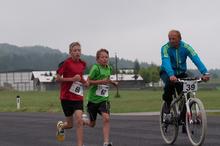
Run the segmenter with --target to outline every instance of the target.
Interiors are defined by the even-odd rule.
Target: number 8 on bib
[[[78,82],[74,82],[71,87],[69,91],[77,95],[83,96],[83,87],[82,83]]]

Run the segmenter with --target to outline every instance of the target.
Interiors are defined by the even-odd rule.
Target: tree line
[[[43,46],[39,46],[19,47],[14,45],[8,44],[0,44],[0,72],[20,71],[47,70],[56,70],[60,62],[64,61],[68,56],[69,55],[58,50]],[[81,58],[85,61],[87,62],[86,74],[89,70],[91,68],[92,64],[96,63],[96,57],[94,56],[82,54]],[[118,68],[133,68],[134,64],[134,61],[128,60],[122,58],[118,58]],[[113,67],[114,69],[115,65],[115,57],[110,57],[110,63]],[[149,64],[145,62],[141,62],[139,66],[145,67],[149,66]]]
[[[0,72],[21,71],[29,71],[46,70],[44,71],[51,70],[57,70],[58,64],[64,60],[68,57],[68,53],[63,53],[57,49],[53,49],[48,47],[40,46],[19,47],[14,45],[6,44],[0,44]],[[137,58],[135,61],[128,60],[123,58],[117,58],[117,65],[118,69],[134,69],[135,79],[140,75],[146,83],[152,82],[156,82],[160,80],[159,73],[160,67],[155,64],[149,64],[146,62],[141,62],[140,64]],[[81,58],[87,62],[87,66],[85,74],[88,74],[91,67],[96,61],[96,57],[94,56],[82,54]],[[211,69],[209,71],[214,79],[219,79],[220,75],[220,69]],[[116,73],[116,57],[110,57],[109,62],[113,69],[113,73]],[[201,74],[196,70],[189,70],[188,74],[198,76]]]
[[[160,79],[160,68],[159,66],[155,64],[151,64],[147,67],[140,67],[138,60],[135,60],[134,65],[134,72],[136,77],[138,77],[137,75],[139,74],[143,79],[146,82],[144,83],[148,83],[152,82],[155,83],[159,81]],[[212,80],[219,80],[220,78],[220,69],[210,69],[209,72]],[[191,69],[187,70],[187,73],[189,77],[200,77],[201,75],[201,73],[196,69]]]

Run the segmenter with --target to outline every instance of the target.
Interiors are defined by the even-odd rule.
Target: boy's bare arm
[[[55,79],[57,82],[74,82],[82,80],[81,79],[80,75],[75,75],[74,77],[64,78],[58,74],[57,75]]]
[[[95,84],[93,85],[104,84],[112,84],[116,86],[118,85],[118,82],[108,79],[98,80],[91,80],[88,76],[88,80],[89,84]]]

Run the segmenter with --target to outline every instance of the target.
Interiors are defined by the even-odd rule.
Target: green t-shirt
[[[108,64],[106,67],[102,66],[99,64],[94,64],[91,69],[89,75],[90,80],[96,80],[109,79],[112,71],[111,67]],[[89,88],[87,96],[87,99],[89,102],[98,103],[105,101],[107,101],[109,97],[110,96],[101,96],[97,95],[97,93],[98,85],[91,85]]]

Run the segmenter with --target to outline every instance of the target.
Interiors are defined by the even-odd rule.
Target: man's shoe
[[[171,121],[172,116],[169,112],[169,114],[164,113],[163,116],[163,123],[170,123]]]
[[[58,121],[57,126],[56,139],[59,141],[64,141],[65,140],[65,136],[64,129],[62,127],[64,123],[62,121]]]
[[[89,119],[87,115],[88,114],[82,114],[83,125],[86,126],[84,125],[89,125]]]
[[[57,129],[58,131],[62,131],[64,129],[61,127],[65,124],[61,121],[58,121],[57,124]]]
[[[183,124],[182,127],[182,133],[187,133],[187,132],[185,124]]]

